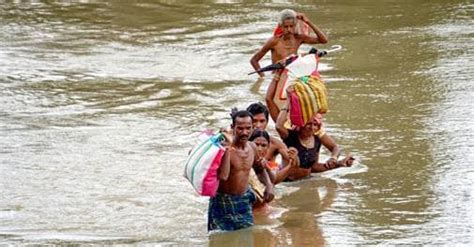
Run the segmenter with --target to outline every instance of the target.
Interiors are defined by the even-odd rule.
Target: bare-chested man
[[[293,10],[285,9],[280,13],[279,26],[282,30],[282,34],[271,37],[258,52],[254,54],[250,61],[251,64],[255,70],[261,69],[259,62],[269,50],[271,52],[272,63],[275,63],[291,55],[296,54],[302,43],[312,44],[321,43],[323,44],[328,42],[327,36],[302,13],[297,13]],[[278,85],[280,81],[280,75],[282,71],[275,71],[274,76],[267,90],[266,97],[266,102],[272,119],[276,121],[278,115],[279,109],[277,105],[274,101],[274,97],[276,93]],[[309,36],[305,34],[300,34],[296,32],[297,20],[300,20],[307,24],[314,32],[317,36]],[[263,72],[258,74],[263,77]]]
[[[254,54],[250,61],[251,64],[255,70],[261,69],[259,62],[269,50],[271,52],[272,64],[291,55],[296,54],[301,44],[306,43],[308,44],[327,43],[328,39],[326,35],[303,14],[289,9],[285,9],[280,13],[279,26],[283,30],[282,34],[271,37],[258,52]],[[310,36],[303,34],[296,33],[296,25],[298,19],[309,25],[316,35],[317,36]],[[263,72],[258,74],[263,78]]]
[[[249,175],[250,169],[254,168],[263,179],[265,186],[264,199],[269,202],[274,199],[273,186],[266,171],[263,167],[262,160],[258,158],[256,147],[254,143],[248,141],[253,130],[252,123],[252,115],[247,111],[238,111],[232,113],[232,133],[223,133],[228,144],[218,172],[220,183],[216,197],[210,198],[208,217],[208,230],[220,230],[229,231],[236,230],[252,226],[253,222],[252,205],[255,200],[255,195],[249,187]]]
[[[259,103],[254,103],[248,106],[247,109],[253,116],[253,128],[256,130],[265,130],[268,124],[269,118],[269,114],[268,109],[263,103],[257,102]],[[274,137],[270,137],[270,144],[269,148],[267,152],[266,159],[269,161],[274,161],[276,156],[280,154],[284,163],[288,163],[288,159],[287,148],[285,144],[279,139]]]
[[[266,153],[266,160],[273,163],[275,160],[277,155],[280,154],[283,162],[282,169],[276,170],[272,169],[266,171],[268,172],[273,183],[276,184],[284,181],[289,174],[291,167],[288,165],[291,158],[295,159],[297,153],[297,149],[288,149],[287,147],[280,139],[270,136],[269,139],[270,140],[268,149]],[[247,110],[253,115],[253,129],[258,130],[265,131],[268,124],[269,119],[269,115],[268,108],[264,105],[259,102],[258,103],[254,103],[248,106]]]

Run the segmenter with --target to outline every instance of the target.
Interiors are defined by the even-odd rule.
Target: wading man
[[[270,50],[272,63],[275,63],[282,60],[291,55],[296,54],[300,46],[305,43],[308,44],[315,44],[319,43],[324,44],[328,42],[328,39],[326,35],[302,13],[296,13],[294,10],[286,9],[280,13],[279,26],[280,32],[272,37],[264,44],[262,48],[253,55],[250,61],[251,64],[255,70],[259,70],[261,68],[259,62],[265,55]],[[266,101],[271,117],[275,122],[278,115],[279,109],[274,100],[275,95],[278,95],[277,90],[278,86],[284,83],[287,79],[285,74],[282,74],[282,70],[275,71],[275,72],[266,94]],[[298,21],[301,21],[308,25],[314,32],[317,36],[310,36],[302,33],[298,33],[296,28]],[[258,74],[263,77],[263,72]]]
[[[261,69],[259,62],[269,50],[271,52],[272,64],[283,59],[292,54],[297,54],[298,49],[303,43],[310,44],[315,44],[319,43],[324,44],[328,42],[327,36],[302,13],[296,13],[294,10],[286,9],[280,13],[279,24],[279,28],[281,28],[282,32],[270,38],[257,53],[254,54],[250,61],[251,64],[255,70]],[[311,36],[296,32],[297,19],[309,25],[316,35],[317,36]],[[264,76],[263,72],[258,75]]]
[[[256,200],[255,196],[249,186],[249,175],[250,169],[254,168],[263,179],[265,185],[264,200],[268,202],[274,199],[273,186],[265,169],[262,169],[263,165],[263,160],[258,158],[256,147],[254,143],[247,141],[253,132],[252,121],[252,115],[247,111],[232,111],[232,133],[223,132],[227,142],[225,154],[222,159],[221,165],[218,171],[220,182],[216,196],[210,198],[208,216],[208,231],[216,230],[231,231],[249,227],[253,225],[252,203]]]

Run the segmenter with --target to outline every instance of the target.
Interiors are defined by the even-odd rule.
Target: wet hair
[[[288,9],[284,9],[284,10],[280,12],[279,21],[277,22],[281,25],[283,25],[283,22],[288,19],[294,20],[295,25],[296,24],[297,18],[297,14],[294,10]]]
[[[232,126],[236,126],[235,125],[236,118],[241,118],[250,117],[253,123],[253,115],[249,112],[246,110],[239,110],[236,108],[232,108],[231,111],[231,115],[230,113],[232,120]]]
[[[264,114],[267,121],[268,121],[269,114],[268,109],[265,105],[260,102],[256,103],[254,103],[250,105],[247,107],[247,111],[251,113],[254,116],[258,114]]]
[[[249,141],[253,141],[255,139],[259,137],[264,137],[268,142],[269,144],[270,142],[270,137],[268,133],[269,132],[267,132],[263,130],[254,130],[250,138],[249,137]]]

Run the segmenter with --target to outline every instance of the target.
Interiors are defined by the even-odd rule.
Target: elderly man
[[[292,54],[296,54],[302,43],[313,44],[321,43],[323,44],[328,42],[327,36],[302,13],[296,13],[294,10],[286,9],[280,13],[279,24],[279,28],[281,28],[282,32],[270,38],[257,53],[254,54],[250,61],[251,64],[255,70],[261,69],[260,68],[259,62],[268,51],[271,51],[272,64],[283,59]],[[296,33],[297,20],[300,20],[309,26],[317,36],[309,36],[305,34]],[[259,73],[260,77],[264,75],[263,73]]]
[[[272,64],[291,55],[296,54],[302,43],[313,44],[321,43],[323,44],[328,42],[327,36],[302,13],[297,13],[293,10],[285,9],[280,13],[279,26],[280,32],[269,39],[258,52],[254,54],[250,61],[251,64],[255,70],[261,69],[259,62],[268,51],[271,51]],[[278,115],[279,108],[274,99],[279,84],[283,83],[286,79],[286,75],[282,75],[281,71],[275,71],[274,76],[267,90],[266,97],[266,101],[271,117],[275,122]],[[310,36],[297,32],[296,28],[298,21],[301,21],[308,25],[314,32],[317,36]],[[258,74],[263,77],[263,72]]]

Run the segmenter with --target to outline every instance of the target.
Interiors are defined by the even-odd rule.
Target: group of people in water
[[[347,167],[352,165],[354,158],[349,156],[339,159],[341,150],[330,135],[323,129],[322,114],[316,114],[302,127],[292,127],[288,122],[289,100],[280,107],[273,101],[279,79],[278,70],[274,75],[266,94],[266,105],[259,102],[249,105],[246,110],[233,109],[231,114],[232,122],[230,130],[220,130],[225,138],[223,145],[225,150],[218,173],[220,184],[216,195],[210,198],[208,214],[208,231],[216,230],[231,231],[253,226],[253,210],[264,207],[274,199],[274,186],[280,182],[293,181],[309,177],[312,173],[325,171],[341,167]],[[273,35],[263,46],[259,51],[254,54],[250,61],[255,70],[260,69],[259,61],[270,51],[273,63],[278,62],[290,55],[297,54],[299,46],[304,43],[310,44],[327,43],[327,36],[303,14],[288,9],[281,12],[278,25]],[[280,138],[273,137],[265,130],[271,118],[275,122],[275,126]],[[322,163],[319,159],[321,146],[327,148],[331,154],[330,158]],[[305,27],[314,31],[315,36],[308,35],[301,31]],[[281,164],[276,164],[277,156],[281,156]],[[291,86],[286,89],[288,93],[293,90]]]

